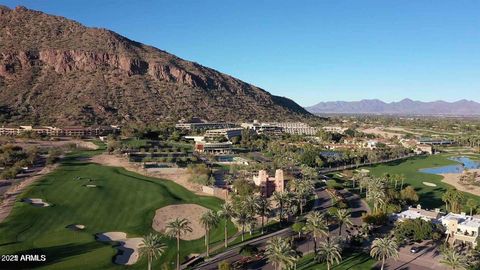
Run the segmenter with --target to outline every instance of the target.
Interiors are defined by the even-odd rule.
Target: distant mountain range
[[[313,106],[305,108],[310,112],[316,114],[327,113],[350,114],[384,114],[407,115],[436,115],[459,116],[480,116],[480,103],[468,100],[460,100],[455,102],[437,101],[428,102],[416,101],[409,99],[404,99],[398,102],[387,103],[377,99],[372,99],[370,100],[365,100],[349,102],[342,101],[326,102],[321,102]]]

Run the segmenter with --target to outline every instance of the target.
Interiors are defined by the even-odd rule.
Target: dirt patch
[[[139,165],[137,165],[126,160],[126,158],[114,155],[103,154],[97,155],[91,158],[91,161],[95,163],[107,166],[122,167],[129,171],[131,171],[143,175],[151,177],[170,180],[199,195],[208,195],[210,194],[203,193],[201,185],[196,184],[189,181],[190,175],[186,169],[182,168],[167,168],[155,169],[155,171],[149,171],[143,168]]]
[[[463,174],[439,174],[443,176],[442,182],[444,182],[453,186],[459,190],[461,191],[470,193],[475,195],[480,196],[480,188],[479,186],[471,185],[464,185],[459,182],[460,178]],[[469,170],[469,172],[475,172],[480,173],[480,169],[476,169],[472,170]]]
[[[200,223],[200,217],[210,209],[208,209],[199,205],[193,204],[178,204],[176,205],[170,205],[156,210],[152,225],[152,228],[156,231],[160,232],[164,232],[168,223],[169,222],[177,218],[184,218],[190,221],[190,226],[193,231],[182,235],[181,240],[192,240],[197,239],[205,235],[205,231],[203,227]]]
[[[372,134],[386,138],[392,138],[396,137],[401,138],[405,135],[404,134],[391,132],[386,131],[379,127],[374,127],[376,128],[360,129],[358,130],[360,131],[367,134]]]

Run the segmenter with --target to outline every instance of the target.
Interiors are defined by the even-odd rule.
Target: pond
[[[445,174],[449,173],[458,174],[462,173],[465,169],[480,169],[480,162],[475,160],[470,159],[469,157],[462,156],[460,157],[453,157],[448,159],[459,162],[460,164],[451,165],[433,168],[427,168],[419,170],[419,171],[423,173],[436,174]]]

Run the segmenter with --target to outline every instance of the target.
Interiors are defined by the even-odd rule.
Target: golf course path
[[[18,195],[22,194],[26,189],[30,185],[43,176],[55,170],[59,166],[56,164],[54,165],[46,166],[40,171],[36,174],[24,180],[19,184],[11,187],[4,195],[4,199],[0,205],[0,223],[4,221],[9,215],[17,199]]]

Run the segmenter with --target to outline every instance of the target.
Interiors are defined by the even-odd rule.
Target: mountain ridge
[[[0,5],[0,80],[0,121],[39,124],[119,124],[127,122],[149,122],[180,119],[195,116],[210,120],[223,120],[227,121],[260,119],[271,120],[297,120],[313,116],[292,100],[284,97],[275,96],[264,90],[233,77],[193,62],[185,60],[167,52],[129,39],[107,29],[86,27],[79,23],[60,16],[51,15],[21,7],[13,9]]]
[[[399,101],[387,102],[377,99],[363,99],[359,101],[341,101],[321,102],[309,107],[304,107],[310,112],[316,114],[327,113],[350,114],[385,114],[418,115],[439,115],[462,116],[475,116],[480,115],[480,103],[471,100],[463,99],[453,102],[449,102],[441,100],[431,101],[419,101],[406,98]]]

